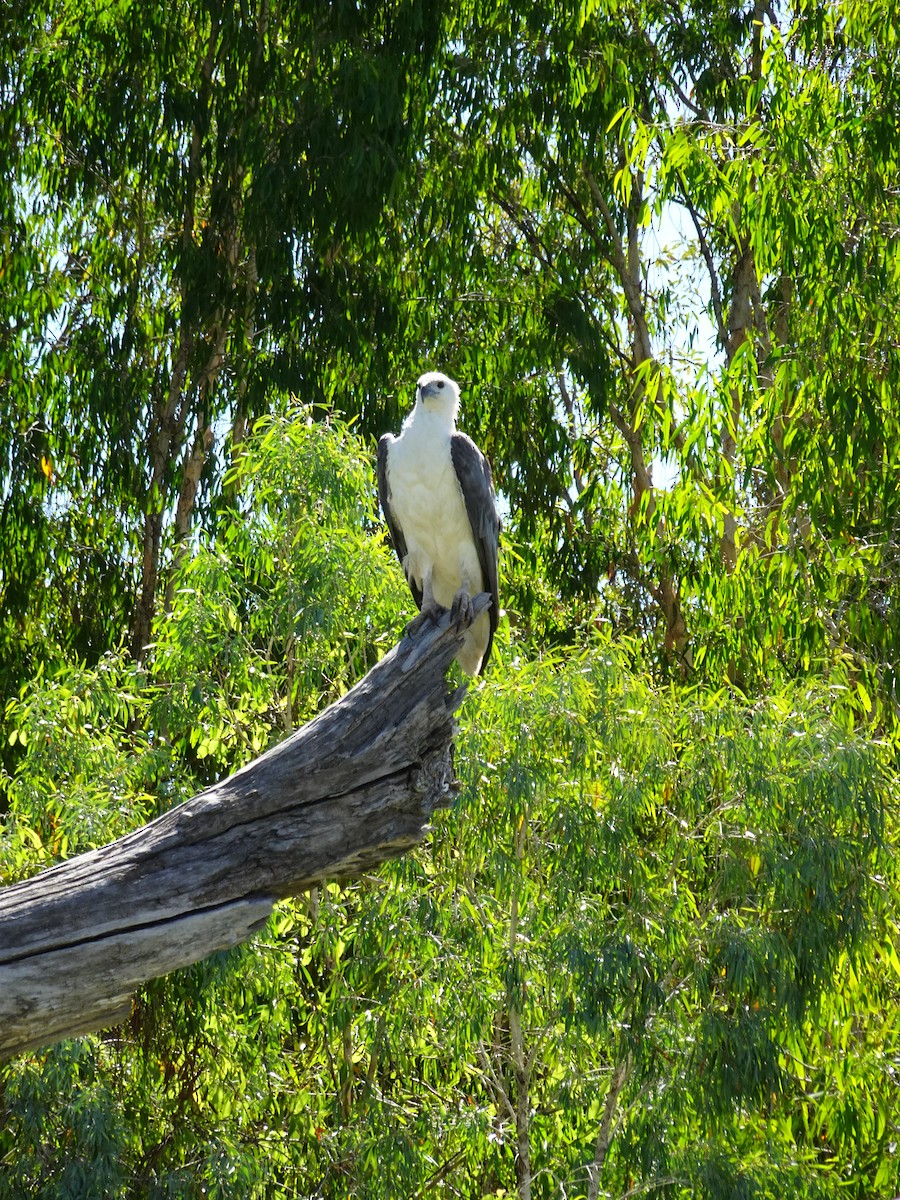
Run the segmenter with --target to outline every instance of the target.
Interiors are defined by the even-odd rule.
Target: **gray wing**
[[[485,456],[468,436],[457,432],[451,438],[451,458],[463,495],[486,587],[492,597],[492,605],[489,611],[490,633],[482,664],[482,672],[490,653],[493,634],[499,622],[499,597],[498,570],[500,519],[493,488],[491,468]]]
[[[393,512],[390,501],[390,491],[387,468],[389,447],[396,440],[392,434],[386,433],[379,439],[376,468],[379,504],[387,526],[391,542],[406,575],[405,561],[407,556],[407,547],[402,529]],[[421,609],[423,596],[417,585],[407,576],[408,583],[418,608]]]

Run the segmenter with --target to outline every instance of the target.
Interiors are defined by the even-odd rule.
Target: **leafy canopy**
[[[3,694],[0,881],[7,883],[125,832],[249,760],[347,689],[396,638],[412,602],[376,520],[371,439],[400,421],[419,370],[438,365],[463,383],[463,424],[491,456],[504,510],[504,609],[496,664],[466,699],[456,748],[461,797],[422,851],[370,877],[283,905],[255,944],[147,987],[123,1028],[21,1059],[0,1075],[0,1195],[490,1196],[893,1197],[899,1190],[895,1101],[898,993],[896,831],[897,494],[897,15],[886,1],[544,3],[525,9],[490,3],[182,3],[164,8],[105,2],[9,4],[0,17],[0,194],[0,688]]]

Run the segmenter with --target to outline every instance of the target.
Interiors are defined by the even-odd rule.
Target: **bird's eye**
[[[437,385],[439,389],[443,389],[445,385],[443,381],[439,381],[438,380]]]

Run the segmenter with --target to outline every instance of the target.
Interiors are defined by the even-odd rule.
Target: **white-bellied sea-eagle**
[[[434,616],[441,609],[450,609],[459,615],[470,615],[472,597],[487,590],[493,602],[469,627],[457,657],[464,671],[473,676],[483,670],[488,658],[499,615],[498,560],[500,522],[488,461],[472,440],[455,428],[460,396],[458,384],[441,373],[422,374],[417,383],[414,407],[404,421],[399,438],[387,433],[379,441],[377,467],[379,500],[393,544],[422,615],[416,621]]]

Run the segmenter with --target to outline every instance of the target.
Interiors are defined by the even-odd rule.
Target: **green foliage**
[[[439,365],[463,383],[462,424],[492,457],[504,514],[502,622],[488,678],[471,686],[456,743],[461,796],[421,851],[367,878],[283,904],[254,944],[147,986],[122,1028],[21,1058],[0,1073],[0,1196],[495,1197],[894,1197],[900,1190],[896,1096],[900,962],[896,855],[898,594],[898,24],[890,3],[562,3],[220,4],[197,0],[166,8],[118,2],[10,4],[0,17],[0,144],[6,150],[0,234],[0,884],[117,837],[246,762],[339,696],[394,642],[413,605],[375,513],[370,439],[401,421],[419,370]]]
[[[0,863],[0,878],[5,883],[27,875],[55,861],[105,844],[152,817],[174,800],[187,799],[185,772],[146,724],[146,698],[141,694],[144,681],[133,665],[111,654],[90,670],[82,665],[63,667],[48,678],[42,671],[7,708],[7,720],[13,727],[8,739],[18,753],[15,773],[0,775],[5,822],[1,832],[5,852]]]
[[[260,422],[230,480],[239,488],[243,513],[221,512],[220,535],[185,559],[172,579],[171,608],[158,619],[151,667],[163,685],[152,715],[180,750],[203,761],[215,777],[253,757],[346,690],[391,643],[404,606],[411,604],[395,557],[375,530],[374,491],[371,464],[340,419],[317,425],[306,412]]]
[[[437,827],[428,848],[368,879],[280,907],[267,932],[249,949],[217,958],[147,989],[130,1022],[109,1036],[31,1056],[6,1069],[6,1164],[60,1195],[89,1128],[102,1143],[89,1179],[110,1194],[359,1195],[415,1194],[439,1177],[466,1196],[512,1189],[517,1078],[512,1028],[518,1016],[526,1056],[533,1195],[583,1194],[611,1074],[620,1064],[626,1071],[615,1140],[604,1166],[604,1188],[624,1193],[636,1179],[676,1194],[831,1194],[831,1166],[851,1195],[890,1195],[898,1179],[892,1139],[890,1058],[897,1048],[893,1017],[900,982],[893,908],[897,884],[884,839],[891,754],[853,729],[854,707],[841,687],[787,691],[752,706],[726,693],[656,691],[626,665],[625,655],[601,644],[575,660],[514,660],[469,697],[460,738],[461,802]],[[60,1093],[53,1126],[27,1124],[37,1094]],[[106,1105],[99,1128],[90,1106]]]
[[[129,631],[138,658],[148,640],[160,576],[194,506],[220,496],[223,458],[234,456],[248,422],[270,411],[273,389],[321,398],[320,361],[360,344],[353,311],[367,303],[348,300],[324,268],[345,240],[352,246],[369,235],[411,152],[410,142],[435,82],[431,61],[441,27],[440,7],[414,0],[389,10],[333,4],[224,6],[200,0],[153,13],[134,3],[10,5],[0,18],[0,81],[6,188],[0,352],[0,462],[4,478],[0,512],[1,688],[11,690],[34,670],[48,642],[95,662]],[[208,458],[218,439],[218,461]]]

